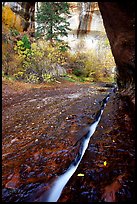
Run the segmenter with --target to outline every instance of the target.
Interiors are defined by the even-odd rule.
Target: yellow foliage
[[[19,31],[20,32],[24,31],[23,30],[22,25],[22,20],[23,20],[20,16],[15,14],[11,9],[10,7],[6,5],[6,6],[3,7],[2,12],[2,22],[9,28],[13,28]]]
[[[84,176],[84,174],[80,173],[76,176]]]
[[[31,46],[32,49],[37,49],[38,46],[37,43],[32,43]]]
[[[103,165],[104,164],[105,167],[107,165],[107,161],[104,161]]]

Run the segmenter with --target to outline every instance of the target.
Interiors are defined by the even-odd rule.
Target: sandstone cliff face
[[[81,52],[91,50],[91,49],[98,53],[99,49],[99,44],[102,44],[107,38],[102,19],[101,14],[99,10],[98,3],[96,2],[69,2],[70,6],[70,10],[71,16],[68,20],[70,24],[71,31],[69,33],[68,38],[64,38],[64,40],[68,41],[70,47],[72,52],[77,52],[77,51]]]
[[[105,33],[105,30],[103,24],[102,18],[99,10],[98,3],[96,2],[81,2],[77,3],[79,14],[79,24],[77,30],[77,36],[89,33],[95,31],[97,31]]]

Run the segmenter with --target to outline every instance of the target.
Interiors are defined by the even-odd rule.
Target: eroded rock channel
[[[90,125],[94,120],[95,113],[100,109],[102,99],[107,96],[111,88],[107,88],[103,84],[99,85],[87,84],[68,84],[65,86],[59,86],[48,88],[42,88],[29,90],[19,94],[18,93],[3,95],[2,132],[2,196],[4,202],[17,202],[38,201],[45,191],[49,190],[53,181],[66,171],[69,166],[76,156],[79,150],[79,141],[83,136],[87,134]],[[135,197],[135,185],[134,181],[135,175],[135,154],[133,114],[131,112],[128,102],[119,97],[117,94],[113,94],[109,100],[97,128],[90,141],[87,149],[77,169],[64,188],[58,202],[76,202],[81,201],[85,202],[94,201],[132,201]]]

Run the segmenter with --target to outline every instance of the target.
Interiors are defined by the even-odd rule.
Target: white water
[[[89,141],[91,137],[95,131],[98,124],[101,118],[101,116],[103,112],[103,110],[101,110],[100,117],[99,115],[98,120],[93,123],[90,127],[88,135],[84,140],[82,143],[81,147],[80,158],[78,158],[78,161],[76,165],[75,166],[73,161],[65,173],[60,176],[56,179],[48,193],[46,193],[46,196],[43,196],[43,202],[57,202],[57,201],[59,198],[61,194],[64,187],[76,170],[86,150],[88,146]]]
[[[103,112],[107,102],[108,102],[109,98],[109,96],[108,95],[105,99],[103,106],[100,110],[100,115],[98,111],[98,114],[95,116],[97,117],[95,122],[90,126],[88,134],[84,137],[80,147],[79,152],[74,160],[70,165],[69,167],[64,174],[60,175],[53,183],[50,189],[44,193],[39,200],[39,201],[44,202],[57,202],[63,190],[63,189],[69,180],[76,170],[87,148],[91,137],[94,133],[99,122],[101,118],[101,116]]]

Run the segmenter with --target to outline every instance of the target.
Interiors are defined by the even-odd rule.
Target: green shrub
[[[79,76],[83,75],[83,71],[79,69],[74,69],[72,73],[77,76]]]
[[[79,52],[75,54],[69,54],[67,63],[68,61],[67,67],[72,69],[73,70],[72,73],[76,75],[79,79],[81,81],[87,81],[86,78],[88,78],[88,81],[101,82],[105,81],[105,82],[109,81],[113,81],[113,77],[111,73],[111,67],[115,66],[114,65],[114,61],[112,57],[111,51],[108,50],[105,54],[98,53],[93,50],[85,52]],[[89,79],[90,77],[90,81]]]
[[[23,45],[25,49],[31,49],[31,44],[27,36],[28,35],[24,35],[22,38]]]
[[[111,74],[111,69],[114,65],[114,60],[113,60],[111,52],[108,50],[103,51],[99,50],[96,52],[93,50],[85,52],[78,52],[74,54],[70,53],[68,47],[67,43],[63,42],[56,42],[52,44],[43,40],[38,39],[36,43],[31,43],[27,35],[24,35],[21,40],[18,40],[14,50],[17,52],[21,62],[15,74],[15,77],[20,80],[23,80],[35,83],[40,82],[49,82],[54,81],[56,76],[53,76],[55,72],[54,70],[57,70],[58,65],[63,66],[64,68],[72,70],[71,73],[72,78],[68,75],[66,79],[72,81],[82,81],[80,82],[89,81],[100,82],[105,81],[105,82],[114,80]],[[106,40],[106,44],[108,43]]]
[[[43,41],[44,46],[39,45],[38,43],[39,42],[30,44],[30,42],[27,36],[23,36],[22,40],[17,41],[17,45],[15,47],[15,51],[17,51],[19,58],[23,60],[21,65],[22,69],[18,70],[19,71],[15,73],[16,78],[20,80],[30,81],[34,82],[42,82],[46,81],[50,82],[55,80],[55,77],[50,74],[51,71],[52,73],[52,69],[54,69],[59,65],[64,65],[66,62],[66,51],[63,49],[67,46],[65,42],[60,42],[54,43],[54,46],[47,42]],[[21,75],[20,71],[21,72],[23,73]]]

